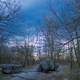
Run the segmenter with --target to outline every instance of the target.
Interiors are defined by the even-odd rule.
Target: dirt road
[[[58,70],[59,71],[47,73],[38,72],[37,69],[38,68],[34,68],[29,70],[24,70],[22,73],[13,75],[11,80],[68,80],[64,74],[64,68],[67,66],[60,66]]]

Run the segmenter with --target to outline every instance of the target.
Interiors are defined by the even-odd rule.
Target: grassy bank
[[[4,80],[4,76],[0,71],[0,80]]]
[[[80,69],[77,65],[73,65],[73,66],[72,70],[69,66],[65,68],[64,69],[64,75],[70,80],[80,80]]]

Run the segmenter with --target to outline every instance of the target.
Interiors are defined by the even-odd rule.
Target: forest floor
[[[58,71],[46,73],[39,72],[37,71],[37,67],[33,67],[29,69],[27,69],[27,68],[23,70],[23,72],[16,74],[7,75],[3,74],[2,77],[1,79],[0,77],[0,80],[80,80],[80,76],[79,78],[80,75],[78,75],[75,74],[74,76],[74,71],[72,77],[71,75],[71,71],[69,65],[60,65]],[[74,78],[75,75],[77,76]],[[70,77],[71,77],[71,78],[70,79]]]
[[[66,66],[60,65],[58,71],[54,72],[51,72],[47,73],[37,72],[37,67],[32,68],[32,69],[27,70],[27,69],[22,72],[23,73],[13,75],[13,78],[10,80],[68,80],[67,75],[64,73],[67,73],[66,69],[69,68],[65,65]]]

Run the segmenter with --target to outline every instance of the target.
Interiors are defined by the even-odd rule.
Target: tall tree
[[[16,16],[20,9],[20,3],[19,5],[18,0],[0,0],[0,44],[1,48],[0,46],[0,52],[1,54],[5,54],[5,51],[4,53],[2,52],[6,50],[3,49],[5,48],[1,46],[5,46],[6,48],[6,42],[8,38],[8,35],[6,34],[12,34],[8,31],[8,27],[7,29],[8,25],[7,24],[11,25],[10,22],[13,22],[15,20]]]
[[[56,10],[53,9],[53,5],[50,5],[50,9],[52,11],[53,15],[55,15],[56,17],[59,21],[63,27],[64,26],[65,30],[67,30],[69,38],[67,39],[70,40],[73,39],[75,36],[76,42],[77,42],[77,51],[75,51],[75,53],[78,63],[80,64],[79,62],[80,55],[79,52],[80,52],[79,39],[78,37],[79,37],[78,28],[79,28],[80,24],[79,22],[80,22],[80,3],[79,0],[74,0],[74,1],[72,0],[69,1],[69,0],[67,0],[66,2],[65,1],[60,0],[62,4],[61,6],[64,8],[61,8],[61,11],[62,11],[62,15],[59,12],[56,12]],[[67,6],[68,7],[68,5],[73,8],[72,10],[68,11],[67,12],[65,11],[65,6]],[[72,11],[73,13],[75,13],[74,17],[73,18],[69,17],[70,15],[67,13]],[[74,40],[73,40],[73,45],[74,45],[74,47],[76,46],[74,45]],[[67,3],[66,5],[65,3]],[[73,11],[73,9],[75,10]],[[67,16],[67,18],[66,17]],[[64,5],[65,4],[65,5]],[[75,34],[75,35],[74,35]]]
[[[55,22],[54,24],[53,20],[49,19],[49,17],[46,17],[45,19],[45,23],[43,31],[43,35],[45,36],[45,48],[43,49],[48,50],[45,52],[48,52],[48,56],[53,60],[54,60],[55,63],[54,57],[55,53],[54,50],[55,52],[55,39],[56,27]]]

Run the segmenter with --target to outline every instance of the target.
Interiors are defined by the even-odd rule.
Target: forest
[[[41,0],[43,1],[37,0],[0,0],[0,80],[80,80],[80,1],[78,0]]]

